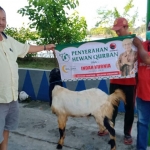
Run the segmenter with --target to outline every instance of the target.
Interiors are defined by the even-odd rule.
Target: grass
[[[56,60],[53,58],[44,58],[36,57],[34,58],[27,58],[29,59],[25,58],[18,58],[17,62],[20,69],[21,68],[32,68],[37,69],[50,70],[56,67],[57,66],[56,64]]]

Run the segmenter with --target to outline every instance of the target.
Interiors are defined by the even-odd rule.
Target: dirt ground
[[[19,126],[18,130],[14,131],[10,133],[9,145],[8,150],[56,150],[57,140],[58,142],[59,137],[59,133],[57,123],[57,118],[53,113],[52,115],[48,102],[33,101],[29,103],[20,103],[20,117]],[[67,123],[66,130],[66,135],[63,150],[110,150],[110,145],[108,145],[109,137],[108,135],[101,137],[100,138],[97,134],[98,130],[98,126],[95,121],[93,117],[88,118],[84,117],[86,118],[69,118]],[[136,142],[136,126],[137,120],[136,115],[134,122],[132,132],[133,140],[133,144],[128,146],[123,144],[123,126],[124,114],[119,113],[116,120],[116,126],[115,124],[116,134],[116,138],[117,150],[136,150],[135,146]]]

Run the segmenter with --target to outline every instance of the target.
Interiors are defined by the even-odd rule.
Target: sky
[[[126,5],[129,0],[79,0],[79,6],[76,10],[78,11],[80,16],[84,16],[86,20],[88,25],[88,29],[89,29],[95,26],[97,14],[97,10],[103,7],[110,9],[112,9],[116,6],[120,13],[121,12],[123,11],[123,7]],[[0,6],[3,7],[6,12],[7,18],[7,23],[10,27],[14,27],[18,28],[23,26],[27,27],[27,24],[29,21],[27,17],[23,17],[19,14],[16,12],[21,8],[22,8],[28,4],[27,0],[0,0]],[[147,1],[148,0],[134,0],[135,9],[136,8],[137,8],[139,13],[139,17],[140,19],[144,17],[146,17],[147,9],[147,5],[146,7]]]

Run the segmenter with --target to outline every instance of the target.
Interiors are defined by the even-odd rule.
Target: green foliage
[[[24,7],[19,10],[18,9],[18,13],[22,14],[22,16],[28,16],[30,21],[31,21],[30,26],[31,28],[35,28],[38,32],[41,38],[41,42],[42,44],[55,43],[59,44],[66,43],[71,43],[81,41],[86,37],[86,30],[87,26],[86,22],[84,18],[80,18],[76,12],[70,16],[68,15],[67,11],[76,8],[79,4],[78,0],[28,0],[29,4],[29,5]]]
[[[113,10],[109,10],[106,8],[100,8],[98,11],[98,17],[99,21],[95,24],[96,28],[91,29],[91,34],[95,34],[100,35],[98,34],[103,34],[107,36],[116,36],[116,34],[111,29],[111,28],[113,25],[115,19],[119,17],[123,17],[127,19],[129,23],[129,26],[132,33],[134,31],[133,28],[135,24],[136,19],[138,16],[138,12],[139,11],[135,10],[133,15],[132,16],[130,15],[133,10],[134,6],[133,4],[133,0],[129,0],[127,4],[124,7],[124,12],[122,14],[118,11],[116,7],[115,6]]]
[[[145,36],[146,32],[146,24],[145,24],[141,25],[141,26],[136,28],[135,30],[134,28],[134,33],[138,34],[136,35],[141,35],[142,34],[141,38],[142,37],[145,37],[146,35]]]
[[[5,33],[10,36],[17,40],[18,41],[22,43],[28,42],[30,44],[31,41],[36,41],[39,37],[40,36],[36,33],[38,32],[32,31],[28,28],[27,29],[24,27],[19,28],[19,29],[7,26],[6,30],[5,28]],[[33,56],[36,56],[36,53],[31,53],[33,54],[27,54],[26,57],[29,58]]]
[[[17,62],[20,69],[21,68],[33,68],[46,70],[50,70],[56,67],[55,63],[55,59],[53,58],[45,58],[37,57],[33,57],[29,59],[27,58],[18,58]]]

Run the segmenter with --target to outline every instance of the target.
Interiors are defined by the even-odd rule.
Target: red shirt
[[[110,83],[124,85],[136,85],[136,79],[134,78],[123,78],[121,79],[110,79]]]
[[[137,96],[142,99],[146,101],[150,101],[150,65],[147,65],[141,61],[143,60],[140,59],[140,57],[138,57],[138,77],[137,92]],[[143,43],[144,48],[147,52],[148,50],[148,41],[144,42]],[[150,51],[148,54],[150,55]]]

